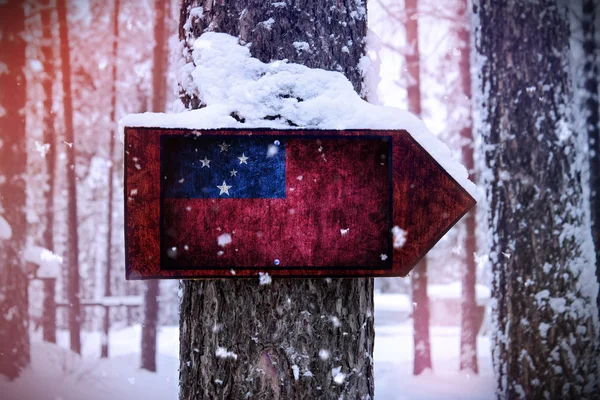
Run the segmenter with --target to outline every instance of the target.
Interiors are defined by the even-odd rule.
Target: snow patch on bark
[[[364,80],[361,96],[367,99],[370,104],[380,104],[377,90],[381,79],[380,80],[381,59],[379,55],[382,47],[381,40],[375,32],[369,29],[367,32],[366,41],[366,55],[362,56],[360,59],[358,67]]]
[[[339,385],[343,384],[346,378],[346,374],[342,373],[341,371],[342,367],[338,365],[338,367],[332,369],[332,376],[335,383]]]
[[[218,347],[215,352],[215,355],[220,358],[225,358],[223,359],[230,358],[237,360],[238,355],[231,351],[229,351],[223,347]]]

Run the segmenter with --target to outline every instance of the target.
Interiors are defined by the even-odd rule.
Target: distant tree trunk
[[[584,39],[583,47],[585,58],[584,68],[585,90],[585,105],[586,125],[588,134],[590,174],[590,199],[592,226],[592,235],[596,256],[596,275],[600,283],[600,114],[598,68],[598,51],[596,43],[595,29],[597,6],[597,2],[593,0],[583,0],[582,21],[582,28]],[[600,293],[597,302],[600,309]]]
[[[476,210],[472,209],[465,217],[466,231],[464,245],[465,252],[464,267],[462,275],[461,316],[460,365],[460,370],[468,370],[478,374],[477,347],[477,335],[479,326],[477,316],[478,312],[475,287],[476,283],[476,271],[475,254],[477,250],[476,223]],[[471,51],[469,22],[471,16],[468,9],[468,0],[460,0],[459,9],[457,14],[460,20],[457,35],[460,49],[459,70],[461,85],[461,93],[456,95],[461,97],[460,104],[465,103],[462,98],[466,99],[465,109],[466,113],[460,133],[462,148],[462,160],[469,173],[469,179],[474,182],[476,181],[474,165],[471,108],[471,65],[470,61]]]
[[[81,354],[81,341],[80,337],[81,323],[80,290],[80,280],[78,258],[79,253],[78,236],[76,170],[76,145],[74,136],[72,95],[71,86],[71,70],[68,25],[67,17],[66,0],[57,0],[57,5],[60,45],[60,53],[62,69],[63,99],[65,133],[64,137],[67,144],[67,194],[68,198],[67,215],[68,234],[67,245],[68,250],[67,257],[68,280],[67,285],[68,302],[70,307],[69,318],[70,346],[72,351]]]
[[[117,83],[118,49],[119,31],[119,22],[120,0],[114,0],[113,7],[113,29],[112,64],[111,71],[112,75],[111,104],[110,119],[112,126],[109,137],[108,154],[108,169],[107,173],[108,177],[107,190],[107,230],[105,255],[106,269],[105,268],[104,296],[107,297],[111,296],[112,248],[113,224],[113,191],[114,181],[115,137],[117,125],[116,117]],[[110,328],[110,313],[107,307],[104,315],[103,328],[103,332],[109,332]],[[102,358],[109,357],[108,338],[102,342],[101,353]]]
[[[428,278],[427,273],[427,259],[425,256],[417,265],[413,270],[411,274],[412,301],[413,303],[413,351],[414,355],[413,364],[413,375],[419,375],[424,371],[432,368],[430,338],[430,308],[427,287]]]
[[[166,24],[165,18],[170,14],[169,0],[155,0],[153,65],[152,76],[153,87],[152,108],[152,112],[159,112],[164,110],[166,99],[166,75],[168,55],[167,43]],[[150,280],[146,282],[144,317],[144,323],[142,327],[141,360],[141,368],[154,372],[156,371],[156,348],[158,319],[159,307],[158,303],[159,289],[159,280]]]
[[[544,398],[595,399],[600,390],[598,386],[598,310],[596,302],[598,285],[594,271],[593,247],[587,203],[581,185],[588,184],[584,166],[588,156],[584,152],[586,136],[572,128],[572,93],[569,72],[569,29],[566,11],[553,0],[536,1],[512,0],[501,2],[477,0],[473,6],[481,25],[476,27],[480,92],[476,101],[481,117],[482,153],[485,157],[488,220],[492,231],[490,246],[493,277],[493,358],[496,375],[498,398]]]
[[[413,336],[414,348],[413,371],[415,375],[421,374],[424,370],[432,368],[430,345],[430,314],[429,299],[427,293],[427,259],[423,258],[411,273],[411,283],[413,303]],[[422,112],[420,77],[420,65],[418,9],[418,0],[405,0],[406,21],[405,25],[406,39],[409,49],[405,57],[408,76],[407,95],[409,111],[420,117]]]
[[[26,237],[26,219],[25,215],[26,195],[25,177],[27,164],[25,115],[24,110],[26,103],[26,81],[24,71],[26,63],[24,34],[25,24],[25,16],[22,2],[18,0],[0,1],[0,178],[0,332],[0,374],[12,379],[16,378],[22,370],[30,362],[28,304],[27,290],[28,282],[23,269],[23,253]]]
[[[45,195],[45,212],[46,222],[42,236],[43,236],[44,247],[54,252],[53,232],[54,220],[54,190],[56,158],[55,143],[54,113],[52,112],[53,104],[53,83],[56,75],[55,70],[55,63],[54,52],[55,38],[52,19],[52,15],[54,10],[53,1],[49,0],[47,4],[41,9],[42,33],[42,40],[41,47],[43,58],[43,67],[44,73],[42,79],[42,83],[44,95],[43,104],[43,140],[44,144],[49,146],[45,155],[46,171],[48,178],[47,184],[48,186],[44,193]]]
[[[49,0],[41,9],[42,37],[41,49],[43,58],[43,70],[42,83],[44,95],[43,102],[43,144],[48,146],[45,155],[45,160],[47,179],[47,187],[44,191],[45,201],[45,226],[42,234],[43,246],[49,250],[54,252],[54,196],[55,178],[56,150],[55,120],[53,110],[53,84],[56,76],[55,67],[54,47],[56,42],[54,33],[52,17],[55,8],[53,0]],[[54,285],[56,280],[44,280],[44,297],[54,296],[55,290]],[[44,336],[44,340],[55,343],[57,338],[53,335]],[[56,317],[44,316],[50,321],[56,321]],[[56,328],[47,332],[55,332]]]
[[[254,399],[339,399],[368,399],[374,396],[372,356],[374,336],[373,325],[373,279],[274,279],[270,286],[259,286],[257,280],[183,280],[180,319],[180,399],[244,398],[249,396]],[[251,43],[250,50],[253,56],[263,61],[287,58],[291,62],[332,70],[339,69],[347,76],[359,93],[362,83],[358,62],[364,53],[364,39],[366,35],[366,17],[359,12],[365,2],[347,1],[337,2],[335,6],[328,0],[300,0],[282,7],[278,3],[243,0],[232,2],[202,2],[203,13],[191,12],[192,7],[199,4],[194,0],[184,0],[181,7],[180,37],[188,46],[207,29],[228,33],[240,37],[241,43]],[[215,353],[220,345],[237,354],[237,360],[222,360]],[[182,101],[190,108],[199,108],[203,99],[183,95]],[[340,365],[347,378],[339,384],[334,382],[332,371]],[[293,46],[296,41],[308,42],[311,52],[300,52]],[[341,40],[345,43],[353,41],[346,54],[340,45]],[[274,22],[268,29],[261,22],[271,18]],[[298,381],[293,377],[295,367],[300,375]]]

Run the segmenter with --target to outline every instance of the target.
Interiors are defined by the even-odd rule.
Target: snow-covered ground
[[[126,400],[139,398],[146,400],[174,400],[178,398],[178,341],[179,335],[177,327],[162,327],[159,332],[158,347],[157,374],[139,370],[140,332],[140,325],[110,332],[110,359],[100,359],[100,334],[96,332],[82,334],[83,357],[79,357],[65,350],[68,346],[68,336],[66,332],[59,332],[59,346],[41,342],[35,334],[32,346],[32,364],[17,381],[10,383],[0,379],[0,399],[6,400]],[[476,375],[458,372],[459,346],[459,327],[432,326],[431,333],[434,370],[418,377],[412,376],[412,327],[410,320],[398,322],[388,317],[378,318],[382,307],[389,311],[395,295],[378,294],[375,299],[376,310],[375,371],[375,399],[380,400],[395,400],[464,399],[474,400],[493,399],[493,380],[489,338],[480,336],[478,342],[480,374]],[[405,307],[399,300],[398,305],[399,312]]]
[[[459,339],[460,331],[458,327],[438,327],[434,325],[431,329],[433,370],[416,377],[412,375],[412,359],[413,355],[412,332],[412,323],[390,325],[376,325],[376,333],[374,359],[375,365],[375,400],[440,400],[444,399],[461,400],[472,400],[495,399],[494,392],[493,370],[492,370],[489,338],[479,336],[478,341],[478,350],[480,374],[459,373]]]

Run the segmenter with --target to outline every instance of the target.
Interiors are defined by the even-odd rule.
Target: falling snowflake
[[[259,272],[259,284],[262,285],[267,285],[271,284],[272,280],[270,275],[267,273],[265,273]]]

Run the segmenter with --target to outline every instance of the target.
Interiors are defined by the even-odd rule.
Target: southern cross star
[[[218,189],[219,187],[220,191],[219,195],[225,194],[230,195],[229,193],[229,189],[233,186],[229,185],[229,187],[224,180],[223,183],[223,184],[219,186],[218,184],[217,187]]]
[[[220,152],[227,152],[230,146],[230,145],[225,143],[224,141],[222,144],[218,145],[220,148]]]
[[[238,158],[240,161],[240,165],[243,164],[249,164],[247,163],[248,157],[246,157],[244,153],[243,153],[241,157],[238,157]]]
[[[211,160],[208,160],[206,156],[205,156],[204,160],[200,160],[200,161],[202,164],[201,168],[207,167],[210,168],[210,164]]]
[[[238,171],[234,169],[230,171],[230,173],[232,177],[237,176],[237,173]]]

